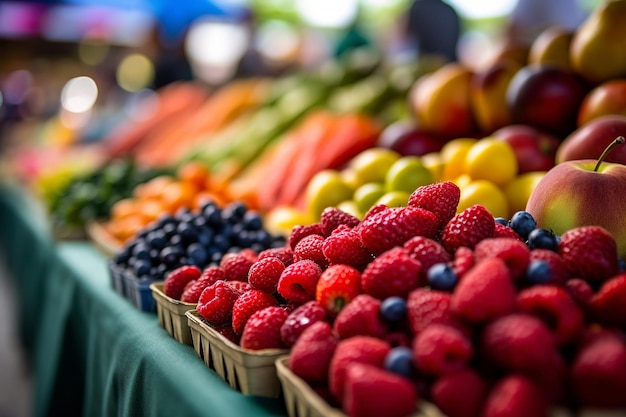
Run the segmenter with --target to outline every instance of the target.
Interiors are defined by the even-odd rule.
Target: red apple
[[[404,156],[410,155],[419,156],[432,152],[439,152],[445,142],[441,136],[425,130],[412,121],[406,120],[400,120],[391,124],[384,129],[379,137],[377,144],[379,146],[393,150]]]
[[[538,171],[547,171],[555,165],[555,158],[556,152],[561,142],[559,138],[534,127],[527,125],[518,124],[506,126],[497,130],[491,134],[491,136],[509,143],[513,148],[517,157],[519,173]]]
[[[578,115],[578,125],[581,126],[593,119],[608,114],[617,114],[626,116],[626,79],[614,79],[601,84],[593,88],[586,96],[581,104]]]
[[[594,119],[579,128],[566,137],[559,147],[556,154],[556,163],[560,163],[565,161],[581,159],[598,159],[606,147],[618,136],[626,136],[626,116],[616,115],[605,115]],[[612,162],[626,164],[626,147],[622,146],[613,150],[606,158],[606,162]]]
[[[586,225],[600,225],[611,233],[617,242],[619,255],[626,258],[626,165],[604,162],[599,164],[598,171],[594,170],[599,160],[585,159],[562,162],[549,170],[539,182],[531,193],[525,209],[536,219],[538,227],[550,229],[559,235],[573,228]]]
[[[531,125],[559,136],[568,134],[576,128],[577,115],[580,104],[584,98],[587,91],[587,86],[578,75],[561,67],[535,64],[531,64],[524,67],[517,72],[508,86],[506,95],[508,104],[511,110],[513,123],[518,123]]]

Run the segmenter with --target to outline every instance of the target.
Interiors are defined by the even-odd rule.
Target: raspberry
[[[294,262],[295,262],[307,259],[314,261],[323,269],[327,267],[328,261],[325,256],[322,249],[325,239],[322,235],[313,234],[304,237],[297,243],[294,249]]]
[[[278,349],[283,348],[280,335],[280,329],[289,314],[285,309],[277,306],[270,306],[254,312],[246,322],[242,334],[240,342],[241,347],[252,350],[271,349]]]
[[[285,268],[280,277],[277,289],[279,294],[287,300],[298,303],[303,303],[316,299],[316,286],[322,271],[318,264],[311,260],[302,260],[294,263]]]
[[[299,241],[303,238],[311,234],[324,235],[324,232],[321,223],[315,223],[307,225],[300,225],[293,227],[288,239],[288,247],[293,250]]]
[[[279,258],[270,256],[258,260],[249,268],[247,280],[253,288],[265,291],[269,293],[273,293],[277,292],[277,288],[280,277],[285,268],[285,266]]]
[[[329,370],[329,382],[330,390],[334,397],[340,401],[343,397],[344,383],[347,369],[355,363],[369,364],[383,369],[385,359],[391,348],[386,342],[377,338],[369,336],[355,336],[339,342],[331,359]]]
[[[510,270],[513,280],[519,280],[525,276],[526,270],[530,262],[530,251],[525,243],[518,239],[508,238],[487,238],[477,243],[474,250],[474,254],[477,262],[483,259],[494,257],[502,259]]]
[[[323,253],[330,264],[343,264],[351,266],[361,271],[373,258],[372,253],[362,245],[359,235],[355,230],[350,229],[348,230],[337,230],[325,239],[322,247]]]
[[[539,389],[532,381],[525,377],[520,375],[508,375],[499,380],[493,387],[489,393],[485,401],[481,417],[548,417],[548,405],[544,397]]]
[[[215,326],[212,328],[218,333],[225,338],[235,344],[238,345],[240,344],[241,336],[236,334],[233,330],[229,322],[227,325]]]
[[[531,373],[541,370],[556,352],[556,343],[554,335],[541,320],[528,314],[516,313],[495,319],[483,329],[480,344],[481,352],[486,360],[503,370],[512,372]]]
[[[594,292],[588,282],[579,278],[574,278],[568,280],[565,284],[566,289],[570,295],[582,309],[586,312],[588,312],[592,300],[594,296]]]
[[[516,291],[512,281],[510,273],[504,261],[498,258],[488,258],[479,262],[463,276],[452,294],[451,305],[452,312],[471,323],[481,323],[501,316],[511,312],[515,309],[516,301]]]
[[[261,310],[266,307],[275,306],[278,304],[276,299],[270,294],[260,290],[252,289],[240,295],[234,303],[232,310],[232,326],[235,333],[241,335],[245,325],[249,318],[257,311]]]
[[[203,270],[201,275],[198,281],[204,281],[210,285],[214,283],[219,280],[225,280],[226,278],[224,270],[218,266],[209,266]]]
[[[610,326],[626,327],[626,273],[622,273],[606,281],[600,288],[591,301],[591,310],[594,317],[602,324]]]
[[[186,285],[190,282],[199,278],[202,272],[197,266],[191,265],[186,265],[177,268],[168,274],[164,282],[163,291],[167,296],[176,300],[180,300]]]
[[[626,390],[626,348],[623,342],[613,337],[604,337],[587,345],[578,352],[571,367],[571,380],[574,393],[581,406],[586,407],[615,408],[622,408],[626,406],[626,398],[624,394]]]
[[[342,409],[349,415],[353,417],[404,417],[415,411],[418,397],[415,389],[410,381],[398,375],[372,365],[357,363],[346,369],[344,388],[344,395],[342,399]]]
[[[599,226],[584,226],[569,230],[562,234],[558,249],[559,254],[561,255],[570,273],[573,276],[584,279],[594,284],[601,283],[618,272],[618,261],[617,246],[615,240],[607,230]]]
[[[205,288],[213,284],[219,280],[225,280],[225,274],[223,269],[218,266],[211,266],[204,269],[200,277],[196,280],[189,283],[185,288],[181,297],[182,302],[197,303],[200,295]]]
[[[210,323],[215,326],[230,322],[233,307],[240,294],[224,282],[220,280],[205,289],[199,298],[196,309],[200,315]]]
[[[336,207],[326,207],[321,214],[321,218],[320,222],[322,227],[323,235],[326,236],[330,236],[333,231],[340,225],[345,225],[351,228],[356,226],[361,222],[358,218]]]
[[[458,372],[443,375],[436,380],[431,389],[432,402],[448,417],[478,417],[488,391],[488,386],[478,373],[470,369],[465,369]]]
[[[371,207],[370,208],[365,214],[362,219],[361,222],[357,227],[358,228],[360,227],[363,221],[376,214],[380,212],[385,211],[389,208],[387,205],[380,203],[382,204],[377,204]]]
[[[226,281],[226,285],[230,286],[233,289],[241,295],[242,294],[254,288],[247,282],[239,281]]]
[[[530,251],[530,261],[538,261],[536,260],[547,262],[550,267],[550,278],[548,283],[560,285],[564,284],[568,279],[570,275],[564,260],[558,253],[547,249],[534,249]]]
[[[495,221],[493,216],[483,205],[474,205],[467,208],[452,218],[446,225],[443,230],[441,237],[441,243],[448,252],[453,253],[460,247],[463,246],[473,249],[477,243],[484,239],[493,237],[495,229]]]
[[[330,363],[338,343],[337,337],[335,336],[329,323],[322,321],[317,321],[305,329],[290,350],[289,361],[289,367],[292,372],[311,384],[326,382],[328,379]]]
[[[255,261],[252,257],[243,253],[226,253],[222,258],[219,265],[224,271],[227,280],[234,281],[240,281],[247,282],[248,271]]]
[[[453,327],[439,324],[434,324],[427,327],[414,338],[413,345],[413,356],[419,370],[427,374],[438,376],[459,371],[465,368],[467,363],[473,357],[473,348],[470,340],[459,331]]]
[[[361,288],[364,293],[369,294],[377,298],[382,299],[392,296],[406,297],[410,291],[417,287],[419,282],[419,275],[422,267],[419,261],[414,260],[403,247],[395,247],[379,255],[366,267],[361,276]]]
[[[408,205],[425,209],[432,212],[437,216],[439,228],[442,228],[455,216],[460,199],[460,189],[454,182],[444,181],[418,187],[410,196],[408,201]]]
[[[474,266],[476,262],[475,255],[472,249],[463,246],[458,248],[454,254],[454,257],[452,261],[452,267],[456,275],[460,279]]]
[[[576,337],[581,330],[584,324],[584,316],[582,311],[566,290],[560,287],[552,285],[537,285],[522,290],[518,295],[518,305],[521,311],[534,315],[544,320],[545,323],[552,328],[556,335],[556,340],[559,345],[565,345]]]
[[[422,266],[420,272],[420,285],[426,285],[427,281],[427,273],[431,266],[438,263],[446,263],[451,261],[451,256],[440,243],[432,239],[421,236],[415,236],[404,243],[403,247],[407,250],[409,256],[421,263]]]
[[[413,334],[417,335],[427,327],[432,324],[449,324],[455,321],[450,309],[451,296],[450,293],[424,288],[419,288],[412,291],[407,298],[407,314],[410,327]]]
[[[346,339],[355,336],[360,335],[376,337],[382,337],[386,331],[386,325],[380,315],[380,309],[381,301],[367,294],[361,294],[356,297],[340,311],[333,323],[333,328],[340,339]]]
[[[346,265],[339,264],[332,265],[322,273],[317,282],[315,292],[315,300],[322,306],[329,316],[334,317],[350,302],[361,292],[360,289],[361,273],[353,267]]]
[[[292,263],[293,263],[293,250],[289,247],[285,245],[280,247],[266,249],[260,252],[258,256],[258,261],[267,257],[275,257],[281,260],[286,267]]]
[[[503,237],[511,238],[516,239],[522,241],[522,238],[510,227],[502,224],[496,221],[495,226],[494,233],[494,237],[498,238]]]
[[[358,229],[362,244],[376,255],[380,254],[396,246],[401,246],[408,240],[414,236],[423,236],[431,238],[435,236],[438,226],[436,217],[433,213],[423,209],[415,207],[390,207],[363,219]]]
[[[293,310],[289,315],[281,327],[280,332],[283,345],[288,348],[292,347],[298,338],[302,333],[304,331],[313,324],[319,321],[324,320],[326,316],[326,312],[320,304],[316,301],[312,300],[301,305]]]

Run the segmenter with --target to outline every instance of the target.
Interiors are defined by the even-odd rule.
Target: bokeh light
[[[91,110],[95,103],[98,97],[98,88],[94,80],[87,76],[81,76],[70,79],[62,89],[61,98],[61,104],[64,110],[74,113],[82,113]]]
[[[359,4],[359,0],[296,0],[296,7],[299,13],[306,22],[313,26],[333,28],[345,27],[353,21],[357,14]]]
[[[83,39],[78,45],[78,55],[81,61],[88,65],[95,66],[102,63],[105,59],[109,53],[110,49],[110,45],[104,42],[95,40]]]
[[[288,62],[294,60],[298,52],[299,40],[298,35],[292,26],[282,21],[274,20],[270,20],[259,28],[257,44],[259,50],[264,57],[270,61],[279,62]]]
[[[154,79],[155,71],[153,63],[145,55],[139,54],[130,54],[121,61],[117,69],[116,78],[118,85],[123,89],[129,92],[136,92],[149,86]]]

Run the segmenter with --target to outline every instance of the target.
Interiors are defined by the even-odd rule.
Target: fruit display
[[[196,313],[217,332],[246,351],[289,349],[288,368],[330,405],[351,416],[410,416],[420,404],[433,403],[446,417],[518,415],[547,416],[552,408],[574,412],[590,408],[626,410],[623,393],[626,388],[626,345],[619,334],[626,324],[626,317],[619,301],[626,288],[624,259],[618,256],[618,245],[610,233],[600,226],[574,227],[559,235],[539,227],[530,212],[518,211],[509,218],[496,217],[479,204],[458,211],[462,190],[452,182],[445,181],[416,188],[403,208],[376,204],[360,219],[335,207],[325,208],[318,223],[294,227],[284,244],[260,251],[240,251],[207,268],[180,267],[166,277],[164,291],[176,299],[197,300]]]

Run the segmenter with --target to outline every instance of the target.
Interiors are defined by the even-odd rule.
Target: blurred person
[[[461,20],[456,10],[449,4],[441,0],[414,0],[407,10],[404,26],[404,36],[410,50],[414,51],[418,55],[439,55],[449,62],[457,61],[457,48],[461,32]]]
[[[573,31],[586,19],[588,12],[581,4],[581,0],[517,0],[509,19],[504,29],[504,45],[514,45],[529,46],[536,38],[540,33],[549,27],[556,26],[569,31]]]

